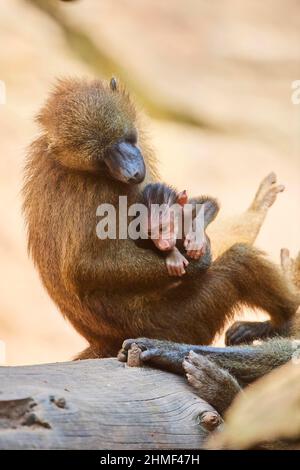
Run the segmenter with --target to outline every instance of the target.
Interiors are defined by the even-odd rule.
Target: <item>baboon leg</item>
[[[215,258],[226,251],[229,248],[236,243],[244,243],[253,244],[266,217],[268,210],[274,203],[278,194],[284,190],[284,186],[276,183],[276,173],[270,173],[261,183],[255,196],[248,210],[238,215],[227,219],[217,218],[208,229],[208,234],[212,241],[213,257]]]
[[[257,237],[261,227],[265,219],[269,209],[275,202],[278,194],[284,191],[285,187],[283,186],[285,185],[277,184],[277,178],[276,173],[272,172],[264,178],[260,184],[257,192],[250,206],[244,215],[245,219],[248,223],[244,226],[248,233],[247,238],[248,236],[247,243],[252,244],[254,243]]]
[[[246,245],[235,245],[222,256],[219,262],[216,260],[211,269],[212,273],[215,268],[218,276],[218,270],[222,271],[227,264],[231,266],[230,273],[233,284],[237,290],[240,301],[252,307],[257,307],[266,311],[271,316],[271,321],[263,322],[239,322],[235,324],[228,330],[226,338],[228,344],[239,344],[245,342],[253,341],[254,339],[271,337],[277,334],[286,335],[289,333],[289,322],[294,317],[300,301],[300,297],[289,281],[285,278],[277,267],[255,249]]]
[[[276,336],[291,336],[296,324],[298,324],[300,320],[300,315],[296,314],[290,320],[278,326],[275,326],[268,321],[261,322],[245,321],[240,321],[236,322],[226,331],[225,338],[225,345],[236,345],[246,343],[250,343],[257,339],[261,339],[270,338]],[[295,261],[291,258],[287,249],[281,249],[281,265],[284,276],[282,280],[282,287],[288,291],[293,290],[298,306],[300,301],[300,253]],[[276,284],[270,279],[270,288]]]
[[[143,325],[132,323],[130,336],[135,337],[148,336],[159,339],[167,338],[172,341],[178,342],[200,344],[210,344],[217,333],[222,330],[236,309],[242,304],[264,309],[271,316],[271,321],[264,325],[268,333],[263,336],[268,336],[282,329],[286,322],[293,317],[297,309],[299,300],[292,290],[280,270],[256,249],[247,245],[237,244],[228,250],[206,271],[193,278],[187,276],[180,284],[171,291],[164,292],[161,298],[155,300],[150,304],[143,304],[143,318],[148,322]],[[249,337],[257,337],[257,331],[248,331]]]

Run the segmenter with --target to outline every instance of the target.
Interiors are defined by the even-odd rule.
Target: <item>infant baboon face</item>
[[[60,80],[37,119],[47,133],[48,144],[51,155],[65,166],[78,170],[97,172],[106,172],[113,178],[128,184],[140,183],[145,178],[145,167],[144,160],[138,145],[138,135],[136,123],[136,111],[125,90],[117,84],[116,80],[112,79],[110,83],[105,85],[100,81]]]

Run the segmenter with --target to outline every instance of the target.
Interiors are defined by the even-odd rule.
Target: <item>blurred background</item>
[[[85,346],[85,341],[64,321],[44,290],[32,263],[27,257],[25,233],[21,210],[20,190],[22,182],[22,169],[27,146],[38,133],[33,120],[56,76],[70,75],[106,78],[115,75],[123,80],[149,117],[149,132],[160,160],[160,168],[163,179],[191,193],[208,193],[221,199],[223,216],[244,210],[250,202],[261,179],[271,171],[275,171],[286,188],[271,209],[256,244],[269,252],[274,261],[278,261],[280,248],[286,245],[295,255],[300,248],[299,200],[300,196],[300,106],[291,102],[291,83],[300,78],[300,0],[218,0],[78,0],[74,2],[62,2],[58,0],[0,0],[0,78],[6,87],[6,104],[0,104],[0,292],[0,339],[6,343],[6,364],[24,364],[68,360]]]

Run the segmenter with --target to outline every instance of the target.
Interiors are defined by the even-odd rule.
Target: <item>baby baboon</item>
[[[197,260],[204,254],[206,248],[210,249],[209,239],[205,233],[206,226],[216,217],[219,210],[219,205],[215,199],[204,196],[198,198],[188,199],[187,191],[178,192],[171,186],[161,183],[154,183],[146,186],[142,194],[142,202],[148,210],[148,215],[144,230],[158,250],[164,253],[167,268],[170,276],[181,276],[185,274],[185,268],[189,263],[185,256],[180,252],[179,248],[184,248],[188,257]],[[190,214],[185,210],[189,204]]]
[[[250,333],[252,337],[273,335],[293,316],[299,300],[276,267],[254,248],[241,244],[231,247],[212,264],[209,250],[198,260],[190,262],[185,276],[179,281],[168,276],[163,259],[151,250],[141,249],[132,239],[98,239],[96,232],[96,210],[101,203],[109,203],[115,207],[118,216],[119,196],[127,196],[129,205],[139,200],[145,184],[158,180],[155,157],[146,141],[133,104],[127,92],[113,80],[110,85],[97,80],[89,81],[74,79],[60,80],[37,118],[42,130],[40,137],[32,144],[27,161],[23,191],[25,216],[28,232],[28,248],[48,292],[63,314],[87,340],[91,346],[79,357],[84,358],[114,356],[124,338],[144,336],[186,343],[209,344],[241,303],[261,308],[270,313],[271,321],[256,325]]]

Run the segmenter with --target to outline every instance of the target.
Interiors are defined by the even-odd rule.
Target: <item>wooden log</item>
[[[130,367],[113,359],[96,359],[73,362],[16,367],[0,367],[0,449],[161,449],[200,448],[209,431],[217,427],[221,420],[216,411],[208,404],[196,396],[183,377],[145,367]]]

